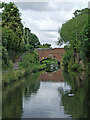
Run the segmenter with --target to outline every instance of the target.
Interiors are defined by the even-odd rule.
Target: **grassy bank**
[[[46,66],[45,64],[40,65],[38,58],[38,56],[34,50],[33,52],[29,53],[28,53],[23,57],[23,61],[20,63],[19,68],[20,69],[12,70],[11,70],[7,72],[3,72],[2,77],[2,85],[3,87],[14,83],[17,81],[18,81],[26,75],[33,72],[33,73],[39,71],[43,70],[47,67]]]
[[[40,73],[42,73],[42,71],[38,72],[34,74],[31,75],[30,73],[29,75],[24,77],[20,80],[16,81],[15,84],[7,86],[4,90],[3,88],[3,96],[1,96],[5,99],[8,95],[8,94],[12,93],[19,88],[22,89],[23,88],[24,89],[27,87],[25,86],[31,85],[34,83],[32,82],[37,82],[37,79]],[[23,89],[22,92],[23,94]],[[29,83],[29,84],[28,85],[28,83]]]
[[[7,56],[4,57],[7,57],[3,59],[8,59],[7,64],[8,65],[5,64],[3,60],[2,61],[2,70],[4,71],[12,69],[14,67],[13,63],[14,63],[20,60],[20,57],[26,52],[25,51],[16,53],[13,52],[10,56],[12,56],[11,59],[8,55],[9,54],[7,53],[2,53],[7,55]],[[6,52],[6,51],[5,50],[5,52]],[[2,57],[3,57],[3,56],[2,55]]]
[[[6,72],[5,72],[1,75],[3,76],[2,79],[2,85],[3,87],[14,83],[17,81],[18,81],[26,75],[33,72],[33,73],[39,71],[44,70],[46,66],[45,64],[41,65],[38,65],[32,66],[32,68],[23,69],[21,68],[17,70],[13,70]]]

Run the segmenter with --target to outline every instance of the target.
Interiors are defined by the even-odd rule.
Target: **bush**
[[[16,70],[14,70],[3,73],[2,82],[3,87],[4,86],[7,85],[12,84],[17,81],[21,79],[20,78],[24,76],[24,70],[20,69]]]
[[[80,67],[79,66],[78,64],[72,64],[74,65],[69,65],[69,70],[74,71],[78,71]]]
[[[28,52],[25,56],[24,54],[23,60],[21,64],[22,67],[25,68],[29,68],[27,67],[32,68],[35,64],[39,64],[39,58],[36,52],[34,51],[30,52]]]
[[[68,66],[70,62],[72,59],[72,57],[73,51],[68,49],[63,56],[63,65],[65,69],[68,69]]]
[[[8,53],[5,47],[2,47],[2,68],[4,69],[8,68],[12,68],[13,66],[12,62],[9,58]]]

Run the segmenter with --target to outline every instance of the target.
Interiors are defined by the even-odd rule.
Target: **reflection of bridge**
[[[40,75],[38,79],[38,80],[43,81],[51,81],[60,82],[64,81],[61,69],[60,69],[55,72],[49,72],[40,74]]]
[[[44,49],[46,48],[42,49],[39,48],[37,49],[36,50],[39,56],[39,61],[43,61],[41,60],[48,58],[58,59],[56,60],[61,61],[62,59],[62,57],[65,52],[64,48],[55,48],[51,49],[53,48],[48,49]]]

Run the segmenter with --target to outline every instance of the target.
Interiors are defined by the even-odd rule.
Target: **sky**
[[[87,0],[83,0],[79,2],[79,0],[75,2],[76,1],[72,2],[71,1],[67,2],[65,0],[61,2],[52,2],[54,1],[46,2],[22,2],[19,0],[21,2],[15,2],[16,5],[19,9],[21,14],[22,22],[24,26],[25,27],[26,27],[30,28],[31,32],[36,34],[39,39],[42,45],[43,44],[48,43],[52,45],[52,48],[61,47],[65,46],[64,45],[60,46],[57,45],[58,38],[59,36],[58,31],[59,27],[60,29],[62,25],[63,24],[67,21],[71,19],[74,15],[73,16],[74,11],[78,9],[82,9],[88,7],[88,3]],[[9,1],[11,0],[6,0]]]

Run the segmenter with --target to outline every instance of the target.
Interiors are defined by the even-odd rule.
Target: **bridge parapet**
[[[37,48],[39,49],[36,49],[37,52],[39,56],[39,61],[43,60],[41,59],[50,58],[57,59],[58,61],[62,61],[62,57],[65,52],[65,49],[63,48],[51,48],[47,49],[49,48],[43,49]]]

